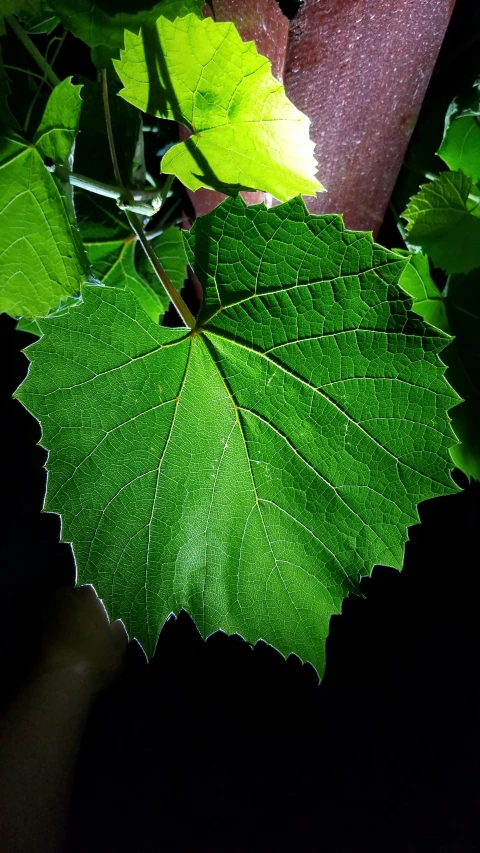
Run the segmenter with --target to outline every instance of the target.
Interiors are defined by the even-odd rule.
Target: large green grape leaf
[[[131,3],[131,8],[128,12],[125,3],[119,3],[115,0],[62,0],[53,0],[52,5],[65,27],[92,48],[97,49],[98,59],[115,53],[124,44],[124,30],[139,31],[141,27],[152,27],[160,14],[171,20],[189,13],[194,13],[201,16],[204,0],[160,0],[156,3],[149,0],[140,4]]]
[[[447,112],[444,136],[438,153],[451,170],[460,170],[475,181],[480,181],[480,78],[474,85],[473,90],[467,99],[455,99]]]
[[[370,234],[345,231],[340,216],[310,216],[300,198],[267,211],[263,205],[248,207],[239,199],[229,199],[197,222],[186,238],[188,257],[205,290],[204,306],[195,331],[156,327],[127,290],[90,285],[82,288],[83,302],[55,318],[38,321],[44,336],[27,350],[32,366],[17,395],[42,424],[42,443],[49,450],[46,510],[62,513],[62,538],[73,543],[80,582],[94,583],[111,616],[124,619],[128,632],[152,655],[163,620],[183,607],[194,617],[204,637],[217,629],[240,634],[252,643],[262,638],[286,655],[293,652],[323,672],[330,617],[377,562],[401,568],[408,525],[418,523],[417,502],[457,490],[450,476],[449,449],[455,440],[446,413],[459,399],[444,379],[444,366],[437,356],[449,339],[408,310],[412,301],[397,284],[406,261],[372,242]]]
[[[400,286],[413,298],[412,309],[421,316],[429,323],[447,333],[449,332],[449,327],[445,304],[442,294],[437,287],[431,276],[429,258],[421,253],[412,254],[406,250],[400,249],[394,249],[396,253],[408,258],[409,262],[405,268],[399,280]]]
[[[313,195],[323,188],[315,177],[316,163],[313,154],[314,145],[309,138],[309,119],[288,100],[283,87],[271,74],[270,61],[258,54],[254,42],[243,43],[233,23],[216,23],[210,18],[200,20],[192,14],[172,22],[160,16],[154,31],[143,31],[138,34],[125,33],[125,48],[114,65],[123,83],[122,97],[145,112],[182,123],[192,132],[190,138],[169,149],[161,161],[162,172],[176,175],[192,191],[205,186],[231,195],[243,190],[264,190],[280,200],[286,200],[298,194]]]
[[[480,213],[478,189],[472,184],[472,180],[460,172],[442,172],[438,179],[422,187],[419,193],[412,198],[403,216],[408,222],[407,237],[409,245],[420,249],[431,257],[435,265],[450,273],[465,273],[480,265]]]
[[[77,88],[66,79],[52,92],[33,145],[28,144],[12,130],[4,129],[0,133],[0,167],[2,178],[2,196],[0,204],[0,310],[15,316],[43,316],[48,310],[57,308],[68,296],[79,292],[80,284],[86,277],[88,265],[69,201],[43,164],[43,157],[53,155],[57,144],[58,159],[62,159],[73,142],[78,121],[79,100]]]

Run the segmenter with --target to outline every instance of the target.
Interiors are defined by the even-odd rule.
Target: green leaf
[[[35,317],[45,315],[48,310],[57,308],[68,296],[79,292],[80,284],[86,277],[88,265],[69,201],[43,164],[43,157],[55,151],[53,143],[58,144],[57,155],[64,156],[74,136],[74,127],[78,117],[78,90],[67,79],[52,92],[34,145],[29,145],[11,130],[0,132],[0,167],[2,174],[2,196],[0,210],[0,310],[15,316]]]
[[[153,270],[143,250],[139,247],[140,251],[135,258],[135,239],[132,234],[125,239],[89,243],[85,243],[93,274],[102,282],[109,286],[127,288],[133,292],[148,315],[157,323],[169,305],[169,299]],[[180,229],[172,227],[154,239],[151,243],[163,267],[178,290],[182,289],[186,273],[186,258]]]
[[[369,234],[345,231],[340,216],[310,216],[300,198],[267,211],[263,205],[248,207],[239,198],[227,200],[185,234],[188,257],[205,290],[205,302],[197,330],[158,328],[125,290],[85,285],[82,303],[57,318],[38,321],[44,336],[27,350],[32,366],[17,395],[42,424],[42,442],[49,452],[46,510],[62,513],[62,537],[73,544],[80,582],[94,583],[112,618],[120,617],[151,656],[165,618],[185,607],[205,636],[218,629],[239,633],[252,643],[262,638],[286,655],[293,652],[323,672],[330,617],[377,562],[401,568],[408,525],[418,523],[417,502],[457,490],[450,476],[453,436],[446,413],[459,399],[446,382],[438,355],[449,339],[408,310],[412,300],[396,285],[406,262],[373,243]]]
[[[124,45],[124,30],[139,31],[141,27],[152,27],[160,15],[173,20],[178,16],[194,13],[200,16],[205,0],[161,0],[155,3],[149,0],[141,4],[141,8],[134,11],[135,4],[132,4],[132,11],[126,11],[126,4],[120,4],[114,0],[62,0],[53,0],[52,4],[65,27],[92,48],[101,48],[97,56],[102,60],[100,65],[105,65],[105,58],[115,53]]]
[[[31,34],[50,34],[60,22],[59,18],[55,15],[51,4],[42,0],[28,0],[22,4],[19,0],[14,0],[15,11],[25,30]]]
[[[72,85],[72,77],[68,77],[54,88],[49,98],[42,118],[32,141],[40,155],[44,158],[49,157],[62,164],[68,159],[78,130],[82,101],[80,94],[82,86]]]
[[[137,271],[134,263],[135,241],[133,235],[124,241],[116,241],[109,243],[86,244],[87,251],[93,272],[101,282],[109,286],[114,287],[127,288],[135,295],[143,309],[154,322],[158,323],[161,315],[163,315],[168,297],[161,300]]]
[[[456,338],[441,356],[448,365],[447,378],[458,393],[464,398],[464,402],[452,411],[452,426],[461,443],[452,449],[452,455],[456,465],[470,478],[480,479],[480,270],[476,270],[468,275],[451,276],[447,285],[445,300],[451,329]]]
[[[407,209],[402,215],[408,221],[407,236],[409,246],[420,249],[431,257],[435,265],[450,273],[465,273],[480,265],[480,227],[478,190],[473,186],[472,181],[461,172],[442,172],[438,179],[422,187],[421,191],[411,199]]]
[[[287,99],[283,86],[272,76],[269,61],[258,53],[253,42],[244,43],[232,23],[216,23],[210,18],[202,20],[190,15],[172,22],[159,17],[155,31],[142,31],[139,35],[125,32],[125,48],[114,65],[125,87],[120,93],[125,99],[145,112],[182,123],[193,133],[190,138],[169,149],[162,159],[162,172],[176,175],[191,190],[205,186],[231,195],[243,190],[264,190],[282,201],[298,194],[313,195],[323,188],[315,177],[316,165],[313,154],[314,145],[309,138],[309,120]]]
[[[447,333],[449,332],[449,328],[446,310],[442,295],[431,277],[429,261],[428,257],[420,253],[412,254],[404,249],[395,249],[394,251],[404,257],[409,258],[409,262],[405,268],[399,280],[400,285],[413,299],[412,309],[421,316],[429,323]]]
[[[450,106],[446,116],[444,137],[438,153],[451,170],[460,170],[475,181],[480,181],[480,78],[474,85],[473,90],[466,101],[462,99],[455,99]]]

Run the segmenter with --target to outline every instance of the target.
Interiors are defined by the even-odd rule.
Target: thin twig
[[[38,86],[31,103],[28,109],[23,128],[26,133],[33,110],[40,94],[44,83],[46,82],[51,85],[45,75],[42,79],[42,83]],[[57,37],[59,42],[50,63],[52,69],[67,34],[67,30],[66,29],[61,37]],[[47,58],[49,48],[53,40],[51,40],[48,45],[45,58]]]
[[[165,271],[147,238],[140,218],[134,213],[124,210],[130,225],[137,237],[159,280],[186,326],[191,329],[195,329],[196,321],[194,317]],[[108,96],[108,84],[106,70],[102,68],[102,90],[108,139],[115,179],[119,187],[124,189],[120,173],[114,140]]]
[[[195,318],[182,298],[162,266],[146,235],[139,217],[135,214],[126,211],[127,218],[130,224],[151,264],[154,271],[181,318],[187,327],[191,329],[195,328],[196,322]]]
[[[43,76],[39,74],[28,69],[8,64],[4,64],[4,68],[27,74],[28,75],[36,78],[42,81],[42,83],[46,83],[52,87],[52,84]]]
[[[102,69],[102,88],[103,102],[105,115],[107,135],[110,152],[114,173],[115,179],[117,186],[123,188],[123,184],[118,162],[113,135],[110,107],[109,103],[107,73],[106,69]]]
[[[44,73],[46,78],[53,86],[57,86],[61,81],[43,55],[39,51],[23,28],[14,16],[10,16],[5,19],[17,37]]]

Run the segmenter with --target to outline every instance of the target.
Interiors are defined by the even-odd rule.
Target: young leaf
[[[480,265],[480,226],[478,189],[473,186],[472,181],[461,172],[442,172],[438,179],[422,187],[421,191],[412,198],[403,216],[408,222],[407,232],[408,244],[413,247],[417,247],[431,257],[435,265],[450,273],[465,273]]]
[[[94,3],[89,0],[53,0],[52,4],[65,27],[92,48],[102,48],[98,56],[114,55],[124,44],[124,29],[137,32],[143,27],[152,28],[160,14],[171,20],[194,12],[200,17],[205,0],[160,0],[156,3],[151,0],[142,3],[140,9],[135,10],[132,3],[132,11],[126,11],[126,6],[112,0],[98,0]]]
[[[52,90],[43,115],[34,137],[33,142],[37,150],[43,158],[50,158],[62,164],[68,159],[79,127],[79,122],[82,104],[80,93],[82,86],[72,85],[72,76],[64,80]]]
[[[316,165],[313,154],[314,145],[309,138],[309,120],[287,99],[283,86],[272,76],[269,61],[258,53],[253,42],[244,43],[232,23],[216,23],[210,18],[199,20],[193,14],[171,22],[160,16],[155,31],[143,31],[138,34],[125,33],[125,48],[114,65],[124,85],[120,93],[126,100],[148,113],[180,122],[192,132],[191,138],[169,149],[162,159],[162,172],[176,175],[192,191],[205,186],[231,195],[243,190],[263,190],[284,201],[298,194],[313,195],[323,188],[315,177]]]
[[[394,251],[404,257],[409,258],[409,262],[400,277],[399,284],[413,299],[412,309],[421,316],[429,323],[447,333],[449,332],[449,328],[445,304],[441,293],[435,284],[431,276],[428,256],[418,253],[414,254],[402,249],[395,249]]]
[[[92,271],[100,281],[111,287],[127,288],[135,295],[143,309],[154,322],[158,324],[160,316],[164,313],[168,297],[161,299],[138,273],[135,267],[135,239],[133,235],[124,241],[108,243],[86,244],[87,251],[92,267]]]
[[[445,300],[451,329],[456,338],[441,356],[449,368],[447,374],[448,380],[465,401],[452,411],[452,426],[461,443],[452,448],[452,456],[457,466],[468,476],[480,480],[480,270],[476,270],[468,275],[451,276],[447,284]]]
[[[78,87],[72,86],[69,80],[65,80],[52,92],[34,144],[30,146],[12,130],[4,130],[1,134],[0,167],[2,171],[3,190],[0,211],[0,310],[15,316],[33,317],[45,315],[49,309],[56,309],[70,294],[77,294],[88,269],[87,261],[68,200],[44,165],[43,158],[52,152],[52,145],[58,145],[57,153],[59,157],[66,157],[68,145],[73,143],[79,108]]]
[[[83,303],[55,318],[39,321],[44,336],[27,350],[32,366],[17,395],[42,424],[44,446],[49,450],[46,510],[62,513],[62,538],[73,542],[80,582],[93,582],[112,617],[120,617],[151,655],[162,624],[169,614],[186,607],[205,636],[218,629],[239,633],[252,643],[262,638],[286,655],[293,652],[323,672],[329,621],[349,592],[359,590],[359,580],[378,562],[401,568],[408,525],[417,523],[417,502],[457,490],[450,477],[449,447],[455,442],[446,413],[459,399],[446,382],[438,355],[449,339],[409,311],[410,299],[396,284],[406,262],[372,242],[371,235],[345,231],[340,216],[310,216],[300,198],[267,211],[263,205],[248,208],[239,197],[224,202],[185,235],[189,260],[205,288],[205,303],[196,331],[161,328],[152,323],[128,291],[98,286],[83,287]]]
[[[451,170],[460,170],[474,181],[480,181],[480,78],[474,85],[473,90],[466,104],[455,98],[449,109],[446,116],[444,137],[438,153]]]

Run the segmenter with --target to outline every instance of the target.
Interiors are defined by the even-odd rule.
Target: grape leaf
[[[401,568],[408,525],[418,523],[417,502],[457,490],[450,476],[449,447],[455,442],[446,411],[459,400],[444,378],[444,366],[437,356],[449,339],[408,310],[412,300],[396,284],[406,262],[373,242],[370,234],[345,231],[340,216],[310,216],[300,198],[267,211],[263,205],[247,207],[239,197],[224,202],[186,233],[187,255],[204,288],[205,300],[196,331],[161,328],[152,323],[127,290],[89,285],[82,287],[83,302],[56,317],[38,321],[44,336],[27,350],[31,363],[27,379],[15,394],[41,422],[49,469],[46,510],[62,513],[62,537],[73,543],[80,582],[94,583],[112,618],[119,617],[151,656],[163,621],[183,607],[194,617],[204,637],[217,629],[240,634],[252,643],[262,638],[286,655],[293,652],[323,672],[330,617],[377,562]]]
[[[475,181],[480,181],[480,78],[474,85],[473,93],[470,93],[466,102],[462,99],[455,99],[447,111],[444,136],[438,153],[451,170],[460,170]]]
[[[443,172],[437,179],[422,187],[419,193],[413,197],[402,216],[408,221],[407,234],[408,245],[421,250],[431,257],[435,265],[450,273],[465,273],[480,265],[480,224],[478,198],[478,189],[474,187],[471,180],[461,172]]]
[[[470,478],[480,479],[480,269],[465,275],[451,276],[447,284],[445,300],[450,326],[455,339],[442,355],[442,359],[448,364],[447,379],[465,401],[452,410],[452,426],[461,443],[452,448],[452,456],[457,466]]]
[[[182,123],[193,133],[191,137],[169,149],[163,157],[161,167],[163,172],[176,175],[192,191],[205,186],[231,195],[243,190],[264,190],[282,201],[298,194],[313,195],[323,188],[314,176],[316,169],[313,153],[314,145],[309,138],[309,119],[287,99],[283,86],[272,76],[269,61],[258,53],[253,42],[244,43],[232,23],[216,23],[210,18],[199,20],[193,14],[171,22],[160,16],[155,32],[125,33],[125,48],[114,65],[124,85],[121,96],[145,112]]]
[[[72,85],[72,76],[64,80],[53,89],[48,100],[44,113],[34,136],[33,143],[43,158],[49,157],[62,164],[68,159],[78,130],[82,101],[80,94],[82,86]]]
[[[120,4],[114,0],[62,0],[53,0],[52,4],[58,16],[66,28],[92,48],[104,48],[98,52],[99,60],[115,53],[124,45],[124,29],[137,32],[143,27],[152,27],[160,14],[171,20],[189,13],[194,13],[200,16],[205,0],[161,0],[155,3],[150,0],[141,4],[142,8],[134,10],[135,3],[130,11],[126,11],[125,4]]]
[[[68,200],[44,165],[43,158],[50,155],[58,144],[57,155],[63,158],[74,139],[80,104],[78,89],[67,79],[54,89],[50,97],[33,145],[27,143],[12,130],[4,129],[1,134],[0,168],[2,172],[3,190],[0,211],[0,310],[15,316],[40,317],[50,309],[55,309],[69,295],[78,293],[81,281],[85,279],[88,267],[87,261]]]
[[[431,277],[429,261],[428,257],[420,253],[412,254],[404,249],[394,249],[396,253],[409,258],[409,262],[405,268],[399,280],[400,285],[413,299],[412,309],[421,316],[429,323],[447,333],[449,332],[449,327],[445,305],[442,295]]]

